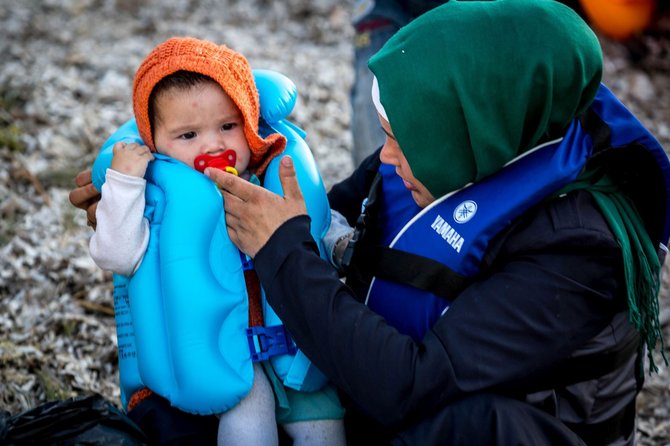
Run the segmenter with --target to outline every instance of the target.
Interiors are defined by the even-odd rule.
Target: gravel
[[[290,119],[306,130],[308,141],[328,187],[351,172],[349,90],[352,80],[353,31],[350,24],[351,0],[289,0],[278,2],[267,0],[27,0],[20,2],[0,0],[0,53],[4,55],[0,75],[0,409],[16,413],[54,399],[96,392],[119,405],[117,356],[110,275],[98,269],[88,255],[87,243],[91,233],[83,213],[70,206],[68,196],[75,173],[91,165],[102,142],[132,115],[130,94],[133,72],[153,46],[173,35],[191,35],[223,43],[245,54],[253,67],[281,71],[296,83],[300,99]],[[666,148],[670,148],[670,28],[667,21],[626,45],[603,38],[606,82],[654,133]],[[638,402],[638,445],[670,445],[670,370],[663,366],[660,374],[649,376]],[[669,281],[664,280],[661,296],[662,320],[668,340],[670,325]]]

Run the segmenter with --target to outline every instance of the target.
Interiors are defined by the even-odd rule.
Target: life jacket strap
[[[242,267],[247,291],[249,311],[248,310],[249,326],[264,326],[264,320],[262,306],[262,293],[259,279],[253,265],[253,260],[241,251],[238,252],[242,263]]]
[[[346,248],[341,261],[342,267],[346,272],[351,265],[355,254],[357,255],[362,242],[368,229],[371,225],[371,217],[378,206],[379,197],[382,181],[382,176],[378,171],[371,183],[368,195],[364,200],[361,206],[361,212],[356,222],[354,229],[354,233],[352,237],[349,241]]]
[[[357,264],[366,276],[371,276],[411,286],[418,289],[429,292],[441,298],[452,301],[468,286],[471,280],[462,275],[457,273],[442,263],[431,258],[384,246],[373,246],[363,245],[357,252]]]
[[[248,298],[248,310],[249,326],[264,326],[264,320],[262,306],[262,293],[259,279],[255,270],[253,269],[243,270]]]
[[[246,331],[252,362],[258,362],[267,360],[274,356],[288,354],[295,354],[297,351],[295,344],[283,325],[275,325],[266,327],[260,326],[248,327]]]

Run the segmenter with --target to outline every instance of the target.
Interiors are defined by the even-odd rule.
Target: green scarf
[[[570,121],[589,106],[599,86],[602,70],[602,56],[597,38],[580,17],[570,8],[553,0],[513,0],[451,1],[421,16],[395,34],[368,63],[378,80],[381,99],[394,134],[416,177],[436,198],[493,173],[510,160],[548,138],[561,136]]]
[[[634,204],[607,175],[597,168],[585,172],[575,181],[562,189],[556,195],[564,194],[574,190],[585,189],[591,194],[620,245],[622,253],[630,322],[640,334],[646,346],[651,372],[659,372],[652,356],[657,343],[660,343],[662,356],[667,366],[668,360],[664,351],[664,342],[659,319],[659,310],[658,295],[660,287],[660,275],[661,265],[653,243]]]

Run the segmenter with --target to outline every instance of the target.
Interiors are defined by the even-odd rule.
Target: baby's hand
[[[117,142],[113,147],[113,156],[111,164],[111,168],[121,173],[132,176],[140,177],[144,177],[148,164],[154,157],[150,150],[147,146],[134,143]]]

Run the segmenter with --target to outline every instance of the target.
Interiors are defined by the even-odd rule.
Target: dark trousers
[[[450,404],[435,414],[397,433],[389,435],[389,431],[370,419],[362,416],[355,408],[347,408],[346,423],[349,446],[370,446],[405,445],[428,446],[432,445],[467,446],[540,446],[570,445],[585,446],[584,442],[572,431],[556,418],[539,409],[518,400],[495,395],[482,394],[470,396]]]
[[[572,431],[556,418],[524,402],[500,396],[484,394],[467,397],[446,407],[433,416],[418,423],[400,434],[391,441],[392,445],[438,445],[447,444],[452,446],[463,445],[471,446],[476,445],[526,445],[530,446],[541,445],[576,445],[585,446],[584,442]]]
[[[216,446],[218,427],[218,419],[215,415],[200,416],[187,413],[171,406],[169,402],[156,394],[152,395],[141,401],[128,415],[144,432],[148,438],[150,446]]]

